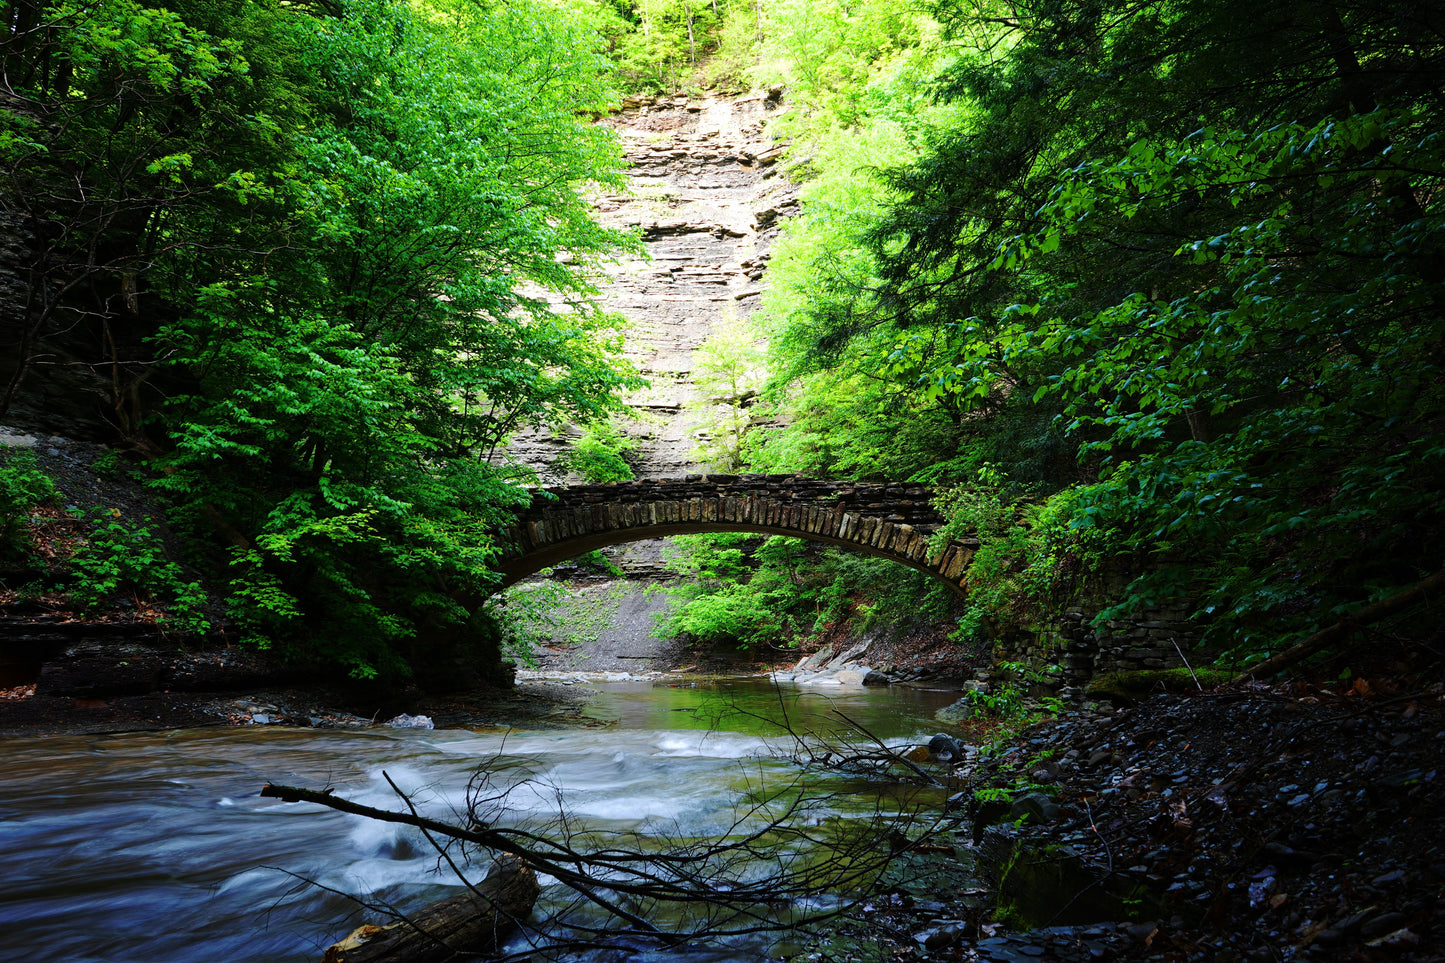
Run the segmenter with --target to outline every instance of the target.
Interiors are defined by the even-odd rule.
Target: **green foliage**
[[[904,569],[895,562],[824,549],[803,540],[777,536],[767,538],[754,548],[756,536],[736,534],[681,536],[672,539],[677,551],[666,559],[669,569],[682,577],[678,585],[670,591],[680,600],[658,630],[666,638],[686,635],[705,642],[755,646],[792,647],[817,638],[849,619],[856,630],[906,627],[918,619],[945,616],[951,600],[947,589],[930,576]]]
[[[108,449],[100,454],[92,463],[91,470],[102,477],[140,482],[145,482],[149,478],[138,464],[128,459],[118,449]]]
[[[582,568],[617,578],[625,577],[626,573],[623,568],[613,561],[609,556],[599,549],[584,554],[575,558],[573,562]]]
[[[280,576],[266,569],[264,556],[254,548],[234,551],[230,564],[230,580],[228,588],[229,615],[251,633],[251,641],[261,648],[269,648],[271,643],[270,633],[284,633],[287,622],[301,615],[296,598],[285,590]]]
[[[995,785],[982,786],[973,791],[972,798],[982,813],[1006,814],[1015,800],[1023,796],[1036,793],[1056,798],[1060,788],[1055,784],[1034,782],[1030,774],[1054,756],[1054,750],[1047,750],[1030,757],[1001,772]],[[1002,739],[998,744],[1005,744]]]
[[[1005,498],[1006,479],[994,468],[987,465],[978,471],[974,484],[942,489],[934,502],[946,521],[930,538],[930,545],[938,551],[955,539],[975,538],[979,544],[967,569],[968,604],[952,637],[960,641],[989,642],[1019,627],[1044,621],[1066,601],[1076,588],[1068,576],[1069,566],[1059,565],[1056,529],[1047,522],[1051,515],[1047,506],[1025,496]]]
[[[636,239],[593,222],[584,191],[621,185],[616,135],[587,119],[608,109],[613,99],[597,34],[565,10],[539,1],[484,8],[462,2],[210,5],[186,0],[161,10],[127,0],[25,9],[38,24],[0,39],[7,75],[50,119],[39,126],[5,110],[6,211],[61,227],[35,263],[49,277],[37,290],[80,290],[109,313],[80,320],[65,302],[46,304],[21,354],[23,369],[68,329],[104,326],[107,356],[88,359],[114,373],[118,425],[160,456],[156,480],[200,538],[232,545],[233,614],[255,641],[365,677],[436,670],[495,647],[494,628],[475,616],[493,581],[491,530],[527,497],[499,452],[519,428],[602,422],[639,379],[620,359],[619,322],[591,304],[592,282],[608,258]],[[168,388],[160,411],[145,385],[163,380]]]
[[[767,6],[768,22],[756,75],[775,77],[788,86],[790,98],[806,113],[828,125],[849,128],[857,126],[877,98],[877,77],[891,73],[929,39],[933,24],[918,4],[869,0],[846,4],[835,0],[775,0]]]
[[[967,479],[990,461],[1021,478],[1056,473],[1069,466],[1047,418],[1020,411],[1007,394],[992,398],[991,423],[965,416],[965,408],[951,395],[931,396],[916,390],[917,375],[944,345],[919,339],[915,356],[896,355],[896,332],[869,297],[881,284],[879,254],[869,236],[897,195],[883,173],[929,150],[942,131],[966,121],[970,108],[929,97],[930,76],[953,54],[939,42],[933,20],[913,9],[832,8],[804,3],[838,26],[834,38],[806,36],[805,21],[783,25],[777,36],[793,36],[792,49],[776,40],[770,43],[778,76],[807,76],[825,61],[807,53],[811,44],[823,44],[837,62],[810,84],[789,87],[793,108],[775,124],[795,134],[795,175],[804,178],[801,215],[789,221],[770,264],[762,320],[770,340],[768,400],[777,410],[780,426],[763,432],[750,444],[750,464],[768,471],[797,470],[830,476],[904,478],[945,484]]]
[[[5,457],[0,462],[0,554],[5,558],[26,554],[19,538],[34,508],[53,501],[56,493],[55,485],[49,476],[41,467],[33,452],[21,449],[5,451]]]
[[[1249,650],[1278,645],[1438,569],[1445,467],[1445,394],[1442,390],[1445,147],[1438,95],[1441,44],[1422,21],[1392,17],[1384,8],[1286,2],[1265,11],[1237,0],[1165,4],[941,4],[936,11],[958,54],[938,64],[933,88],[948,107],[909,134],[920,149],[879,177],[867,171],[817,199],[780,253],[773,343],[797,399],[812,381],[842,388],[843,404],[889,390],[895,418],[859,411],[850,441],[880,463],[893,452],[856,439],[901,437],[918,413],[938,408],[953,421],[917,474],[956,479],[989,464],[1040,501],[1018,541],[995,535],[975,562],[980,583],[1048,593],[1126,558],[1138,576],[1112,614],[1191,596],[1223,642]],[[846,448],[817,440],[845,430],[818,405],[803,407],[781,440],[789,451],[824,466]]]
[[[567,6],[602,37],[624,90],[643,92],[677,92],[702,84],[710,74],[716,79],[737,78],[753,39],[747,27],[759,12],[753,2],[734,0],[568,0]],[[706,60],[724,45],[726,37],[730,40],[726,65],[714,70]]]
[[[1031,698],[1028,689],[1034,685],[1054,683],[1058,674],[1057,666],[1041,666],[1026,662],[1000,661],[997,667],[1012,677],[993,682],[989,690],[971,689],[965,693],[965,698],[982,713],[999,720],[1020,726],[1028,724],[1047,714],[1056,714],[1062,710],[1062,701],[1054,696]]]
[[[745,448],[754,419],[750,410],[765,376],[762,351],[748,326],[737,319],[732,319],[714,329],[693,354],[693,381],[700,395],[695,431],[700,443],[691,455],[723,473],[735,472],[743,467]]]
[[[987,715],[1006,720],[1013,719],[1025,714],[1027,707],[1024,694],[1014,683],[1000,682],[990,692],[979,689],[968,690],[964,695],[970,705]]]
[[[614,420],[608,419],[587,426],[582,435],[561,461],[560,468],[580,474],[585,481],[592,483],[627,481],[636,476],[626,456],[637,447],[637,442],[619,429]]]
[[[510,658],[524,665],[536,665],[535,649],[563,627],[561,614],[568,595],[566,585],[540,577],[509,588],[498,603],[489,608],[502,635],[502,651]]]
[[[91,518],[89,530],[73,554],[65,561],[67,595],[71,602],[91,613],[113,605],[119,600],[127,597],[138,606],[160,605],[164,611],[157,617],[158,624],[183,636],[199,636],[211,628],[203,608],[209,597],[199,583],[186,580],[180,566],[170,559],[153,526],[127,522],[118,511],[99,512]]]
[[[508,657],[527,665],[536,665],[535,651],[540,646],[578,647],[596,642],[604,628],[614,625],[624,589],[615,585],[576,588],[544,577],[527,581],[507,589],[498,603],[489,606],[488,611],[497,622],[502,634],[502,651]]]
[[[675,638],[685,634],[707,643],[726,642],[741,646],[785,644],[783,609],[800,600],[789,580],[777,578],[777,570],[751,587],[752,569],[746,552],[755,537],[740,533],[677,537],[672,540],[673,552],[664,556],[669,569],[684,579],[670,590],[680,601],[658,627],[657,634],[663,638]],[[774,553],[796,553],[800,550],[794,539],[770,538]]]

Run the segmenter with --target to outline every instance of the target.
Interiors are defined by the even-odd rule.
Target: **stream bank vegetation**
[[[775,415],[748,433],[740,462],[749,470],[927,481],[954,489],[942,501],[960,529],[978,529],[984,545],[968,576],[974,598],[960,631],[996,641],[1039,630],[1079,606],[1099,624],[1167,604],[1184,604],[1205,634],[1200,660],[1243,665],[1281,651],[1375,603],[1405,597],[1440,570],[1445,479],[1445,137],[1441,137],[1445,44],[1430,4],[1287,2],[1263,11],[1236,1],[1039,3],[934,3],[875,18],[872,5],[817,3],[768,32],[751,69],[787,85],[790,172],[802,182],[802,208],[776,246],[756,331],[770,346],[761,400]],[[1394,613],[1396,632],[1428,638],[1418,606]]]
[[[663,561],[680,580],[666,589],[678,602],[658,625],[657,633],[664,638],[687,637],[707,644],[732,643],[742,648],[788,650],[814,644],[840,630],[884,634],[904,632],[915,621],[947,618],[955,595],[934,578],[889,561],[833,549],[797,538],[726,533],[674,537]]]

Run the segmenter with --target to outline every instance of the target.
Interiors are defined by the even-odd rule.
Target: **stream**
[[[797,767],[777,755],[777,719],[784,715],[798,729],[838,728],[840,711],[885,741],[925,741],[936,728],[931,715],[955,693],[853,688],[820,691],[772,684],[760,679],[724,679],[689,685],[632,683],[601,686],[585,711],[589,725],[567,730],[486,732],[370,729],[357,731],[264,727],[2,740],[6,769],[0,789],[0,961],[298,961],[319,959],[323,949],[362,921],[348,893],[410,909],[456,892],[460,884],[414,830],[303,804],[284,804],[257,796],[265,782],[335,790],[340,797],[379,807],[401,808],[383,773],[411,795],[424,813],[455,821],[473,772],[484,764],[499,785],[530,779],[532,788],[508,797],[517,818],[541,817],[561,803],[578,823],[593,831],[649,831],[652,826],[703,836],[729,824],[739,795],[760,781],[792,779]],[[856,795],[860,811],[875,802],[858,778],[818,775],[819,788],[841,792],[840,817]],[[711,958],[740,959],[764,955],[767,939]],[[567,895],[545,881],[539,912]],[[707,959],[674,951],[645,959]]]

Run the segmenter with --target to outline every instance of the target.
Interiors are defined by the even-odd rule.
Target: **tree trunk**
[[[327,948],[321,963],[439,963],[460,954],[494,951],[501,937],[517,927],[530,913],[540,890],[535,873],[516,857],[507,855],[499,858],[485,879],[472,890],[433,904],[399,922],[383,926],[365,925],[356,929],[347,938]]]
[[[690,4],[688,0],[684,0],[684,10],[688,33],[690,57],[690,64],[695,67],[697,62],[696,53],[696,47],[694,35],[694,20]]]

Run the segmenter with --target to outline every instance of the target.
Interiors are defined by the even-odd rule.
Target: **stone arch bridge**
[[[800,537],[887,558],[935,576],[963,595],[963,575],[979,544],[976,539],[956,539],[934,551],[929,549],[929,538],[945,521],[932,506],[933,489],[922,484],[831,481],[788,475],[711,475],[692,475],[680,480],[652,480],[546,488],[535,491],[531,504],[499,537],[504,550],[495,565],[503,576],[500,588],[581,553],[620,543],[690,533],[743,532]]]

